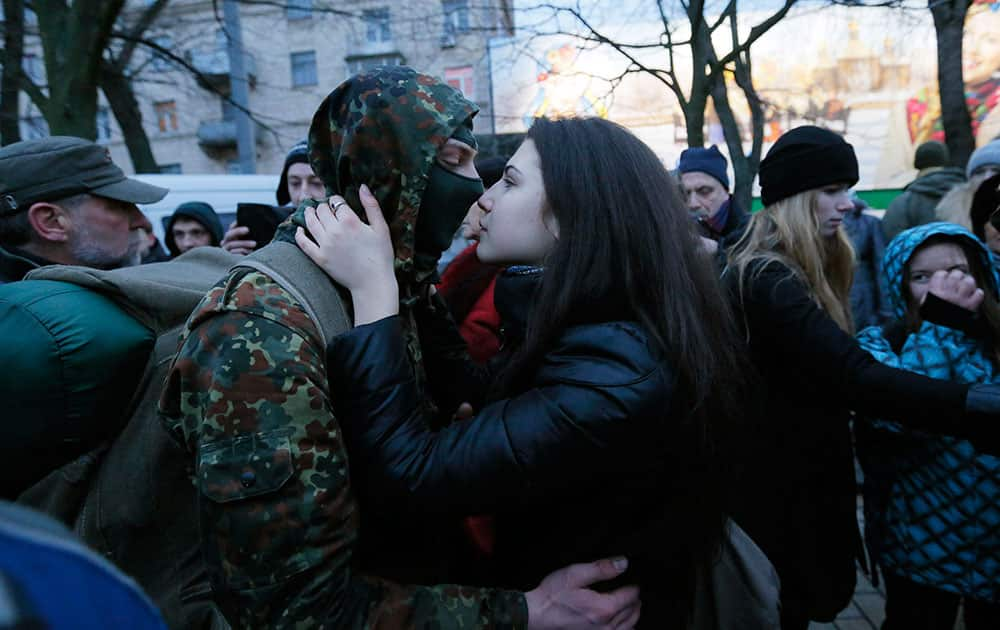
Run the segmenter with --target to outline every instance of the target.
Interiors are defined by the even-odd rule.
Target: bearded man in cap
[[[139,263],[142,236],[140,229],[147,223],[135,204],[157,202],[167,194],[167,190],[128,178],[112,161],[106,148],[95,143],[74,137],[55,136],[48,138],[19,142],[0,149],[0,284],[21,280],[31,269],[52,264],[78,265],[102,269],[112,269]]]

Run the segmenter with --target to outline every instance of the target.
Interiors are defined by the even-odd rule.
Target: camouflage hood
[[[314,116],[309,132],[309,160],[314,171],[324,183],[328,195],[343,195],[353,209],[361,210],[358,191],[361,184],[367,184],[379,201],[390,227],[396,255],[396,269],[402,286],[420,283],[432,275],[434,270],[419,268],[415,254],[415,228],[421,203],[438,149],[458,131],[473,142],[471,125],[478,108],[454,89],[433,77],[419,73],[408,67],[397,66],[377,68],[350,78],[333,91],[322,103]],[[295,225],[304,226],[304,209],[315,202],[305,201],[278,233],[276,239],[294,242]]]

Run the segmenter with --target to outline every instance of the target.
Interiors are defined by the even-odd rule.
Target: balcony
[[[187,53],[189,63],[202,75],[198,80],[204,87],[215,90],[224,94],[228,94],[231,88],[230,77],[230,65],[228,51],[224,49],[214,49],[210,50],[194,50]],[[244,68],[247,74],[248,81],[251,88],[255,87],[257,74],[255,58],[250,52],[244,52]]]
[[[215,121],[202,121],[199,125],[197,133],[198,144],[202,147],[208,149],[221,149],[236,148],[237,144],[237,134],[235,121],[227,120],[217,120]]]

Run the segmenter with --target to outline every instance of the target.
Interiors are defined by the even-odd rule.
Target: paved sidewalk
[[[876,589],[864,574],[858,571],[857,587],[850,606],[840,613],[835,621],[831,623],[811,623],[808,630],[877,630],[881,625],[884,619],[884,588],[882,584]]]
[[[885,596],[884,585],[881,581],[878,588],[874,587],[866,575],[859,570],[857,574],[857,585],[851,604],[839,614],[835,621],[831,623],[811,623],[808,630],[878,630],[884,620],[884,612]],[[857,519],[862,532],[864,531],[864,518],[862,497],[858,494],[857,501]]]
[[[884,582],[880,581],[879,588],[874,587],[867,577],[859,570],[857,574],[857,586],[850,605],[838,615],[833,623],[811,623],[808,630],[878,630],[885,618],[884,610],[885,598]],[[857,517],[862,533],[864,530],[864,521],[862,499],[859,494],[857,501]],[[954,630],[965,630],[960,611]]]

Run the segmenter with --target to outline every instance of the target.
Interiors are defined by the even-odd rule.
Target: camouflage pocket
[[[198,486],[204,496],[217,503],[225,503],[277,491],[292,477],[294,471],[290,440],[285,429],[245,435],[204,444],[200,447],[198,455]]]

